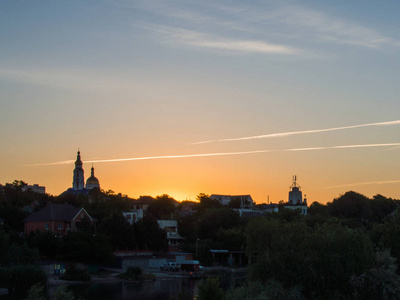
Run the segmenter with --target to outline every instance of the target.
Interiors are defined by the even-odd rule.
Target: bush
[[[225,299],[234,300],[266,300],[264,299],[273,300],[279,300],[283,299],[288,300],[300,300],[304,299],[299,288],[295,287],[288,290],[284,288],[282,284],[272,280],[265,284],[260,282],[249,282],[242,286],[231,290],[227,292]]]
[[[68,289],[65,285],[61,285],[55,292],[52,298],[50,299],[55,300],[75,300],[75,298],[73,292],[69,290]]]
[[[143,271],[142,270],[140,267],[129,267],[126,272],[121,274],[117,276],[119,278],[129,280],[141,280],[142,278]]]
[[[60,278],[64,280],[77,281],[90,281],[91,279],[91,277],[87,269],[80,269],[74,264],[67,269],[65,275]]]
[[[18,290],[22,290],[30,288],[33,285],[39,283],[45,285],[47,281],[47,276],[45,272],[35,265],[18,265],[11,267],[0,267],[0,286],[9,289],[9,291]]]
[[[32,286],[28,292],[26,297],[25,300],[46,300],[47,298],[45,294],[45,288],[41,284],[37,284],[33,286]],[[56,290],[51,300],[74,300],[76,299],[74,296],[73,292],[69,290],[68,289],[65,285],[60,285]],[[82,298],[77,299],[79,300]]]
[[[202,281],[199,285],[199,289],[198,300],[218,300],[223,299],[224,295],[223,291],[220,287],[219,281],[217,278],[213,277],[208,277],[207,279]]]
[[[45,288],[43,285],[39,284],[34,284],[29,290],[25,299],[26,300],[44,300],[46,299],[45,294]]]

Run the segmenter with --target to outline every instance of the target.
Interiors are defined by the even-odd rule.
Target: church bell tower
[[[75,168],[73,172],[73,189],[76,190],[83,190],[85,186],[84,185],[84,171],[82,167],[83,164],[81,160],[80,152],[78,149],[77,155],[77,159],[75,163]]]

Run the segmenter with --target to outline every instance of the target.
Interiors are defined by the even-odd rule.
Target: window
[[[63,223],[62,222],[58,222],[57,227],[57,229],[63,229]]]
[[[49,230],[49,223],[45,223],[45,230]]]

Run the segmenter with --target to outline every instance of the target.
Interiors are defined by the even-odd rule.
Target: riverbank
[[[241,273],[245,272],[245,268],[234,269],[227,267],[208,267],[203,270],[195,272],[181,271],[174,272],[166,271],[162,271],[157,268],[147,268],[143,270],[143,274],[151,274],[154,279],[144,279],[149,281],[151,280],[173,278],[190,279],[198,279],[206,277],[210,274],[214,273],[223,272]],[[104,268],[102,272],[92,274],[91,282],[108,283],[131,283],[136,281],[139,282],[139,280],[127,280],[116,277],[124,272],[119,269]],[[50,275],[47,282],[47,286],[55,286],[64,284],[69,285],[77,285],[84,284],[84,281],[70,281],[61,279],[59,275]]]

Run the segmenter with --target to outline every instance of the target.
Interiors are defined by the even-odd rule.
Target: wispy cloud
[[[302,6],[286,6],[282,5],[280,9],[275,10],[273,14],[268,16],[269,19],[287,26],[300,33],[299,37],[318,42],[322,42],[340,44],[356,45],[369,48],[378,48],[386,45],[399,46],[399,42],[393,39],[383,35],[377,31],[367,26],[326,14],[325,12],[313,10]]]
[[[327,186],[323,188],[328,189],[347,187],[357,186],[370,185],[376,185],[389,184],[393,184],[400,183],[400,180],[393,180],[389,181],[381,181],[365,182],[353,183],[347,184],[337,185]]]
[[[264,2],[256,6],[242,1],[226,5],[213,1],[194,2],[184,6],[173,2],[168,2],[168,6],[164,2],[154,1],[147,1],[139,7],[165,19],[167,23],[175,24],[176,28],[197,31],[201,28],[202,32],[207,35],[224,36],[228,41],[247,40],[239,37],[248,32],[257,41],[265,41],[269,44],[284,44],[288,48],[299,48],[293,44],[307,42],[308,47],[318,47],[322,44],[330,44],[347,45],[378,49],[386,47],[400,47],[400,42],[393,38],[386,36],[370,26],[370,24],[364,24],[350,20],[344,20],[340,15],[299,5],[294,5],[279,1]],[[214,43],[194,42],[188,44],[205,48],[210,46],[221,49],[229,49],[239,47],[235,45],[216,44],[219,39],[214,39]],[[272,53],[268,51],[263,53]]]
[[[323,129],[308,130],[278,133],[267,134],[263,135],[252,136],[236,138],[221,139],[213,140],[202,141],[191,143],[192,145],[209,143],[218,142],[240,141],[258,139],[271,138],[284,137],[296,135],[308,134],[326,132],[342,130],[358,128],[364,127],[383,126],[387,126],[400,125],[400,120],[396,120],[394,121],[382,122],[365,124],[348,126]]]
[[[338,149],[370,148],[377,147],[387,147],[400,146],[400,143],[385,143],[383,144],[372,144],[350,145],[331,146],[325,147],[319,147],[297,148],[286,149],[276,150],[256,150],[252,151],[230,152],[211,153],[199,154],[176,155],[156,156],[141,157],[125,158],[107,159],[99,160],[91,160],[85,162],[87,163],[99,163],[118,162],[135,161],[144,160],[167,159],[193,158],[202,157],[225,156],[239,155],[256,154],[262,153],[283,152],[311,151],[321,150]],[[33,164],[28,166],[42,166],[61,165],[70,164],[74,161],[70,160],[60,161],[51,163]]]
[[[231,39],[192,30],[187,30],[179,28],[164,26],[141,25],[142,28],[161,34],[164,41],[172,45],[176,45],[177,43],[193,47],[205,49],[227,51],[239,53],[250,53],[273,54],[279,54],[290,55],[299,54],[302,50],[283,45],[271,43],[262,40],[240,39]]]
[[[9,80],[21,82],[29,84],[46,86],[56,88],[75,90],[83,90],[99,92],[115,92],[121,89],[132,89],[132,86],[126,82],[92,70],[74,69],[64,69],[60,70],[54,69],[43,69],[39,68],[35,69],[0,69],[0,78],[4,78]]]

